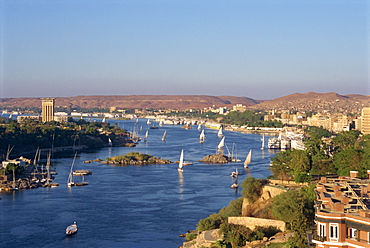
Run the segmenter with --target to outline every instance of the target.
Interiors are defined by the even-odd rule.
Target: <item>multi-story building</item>
[[[316,193],[317,193],[315,218],[316,228],[312,241],[317,247],[324,248],[332,248],[336,247],[347,248],[351,248],[370,247],[370,213],[369,209],[370,205],[370,171],[368,171],[368,178],[364,179],[359,179],[357,171],[351,171],[349,177],[341,177],[331,178],[323,177],[316,187]]]
[[[45,122],[54,121],[54,98],[46,98],[42,99],[42,122]]]
[[[370,107],[366,107],[362,109],[361,120],[361,132],[364,134],[370,134]]]

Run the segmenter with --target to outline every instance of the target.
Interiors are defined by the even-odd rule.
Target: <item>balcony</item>
[[[326,236],[322,236],[315,234],[313,234],[312,239],[312,240],[321,242],[325,242],[326,240]]]

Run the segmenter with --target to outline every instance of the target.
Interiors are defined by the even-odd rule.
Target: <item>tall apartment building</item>
[[[316,187],[316,192],[317,198],[315,202],[316,211],[315,216],[316,230],[312,238],[312,242],[319,248],[331,248],[335,247],[348,248],[370,247],[370,171],[368,171],[368,178],[362,179],[358,178],[358,171],[351,171],[349,177],[343,177],[329,178],[323,177]]]
[[[43,98],[42,101],[42,122],[46,122],[53,121],[54,119],[54,98]]]
[[[364,134],[370,134],[370,107],[366,107],[362,109],[361,120],[361,132]]]

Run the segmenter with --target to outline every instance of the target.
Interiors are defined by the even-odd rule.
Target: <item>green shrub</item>
[[[197,233],[187,233],[185,239],[187,240],[185,241],[190,241],[196,239],[197,237]]]

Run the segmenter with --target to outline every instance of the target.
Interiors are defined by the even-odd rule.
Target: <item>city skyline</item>
[[[298,2],[292,0],[266,1],[119,1],[15,1],[1,0],[0,5],[0,98],[17,97],[65,97],[83,95],[217,95],[243,96],[263,100],[273,99],[294,93],[319,92],[335,92],[342,95],[355,94],[369,95],[369,1],[358,1],[303,0]]]

